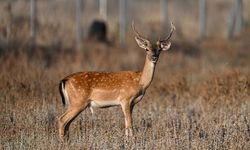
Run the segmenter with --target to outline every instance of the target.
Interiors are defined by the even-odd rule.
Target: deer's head
[[[147,56],[151,62],[156,63],[158,59],[160,54],[162,51],[166,51],[170,48],[171,44],[170,39],[175,28],[172,22],[171,23],[171,30],[169,34],[166,38],[162,39],[159,39],[156,43],[152,43],[148,40],[140,35],[136,30],[134,26],[134,22],[133,21],[132,26],[133,30],[135,33],[136,34],[135,39],[137,43],[139,46],[140,47],[146,50]]]

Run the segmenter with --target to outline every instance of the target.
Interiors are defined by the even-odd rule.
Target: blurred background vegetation
[[[243,149],[248,150],[250,146],[250,58],[250,1],[244,0],[121,0],[0,0],[0,126],[0,149],[120,149]],[[70,130],[71,141],[65,148],[59,141],[57,127],[57,117],[61,115],[63,110],[58,90],[58,84],[61,79],[69,74],[80,71],[104,71],[141,70],[144,62],[145,52],[136,45],[131,27],[132,19],[140,33],[153,41],[168,34],[169,30],[169,20],[172,20],[176,27],[176,31],[173,36],[171,50],[162,54],[157,65],[155,77],[144,98],[134,109],[134,124],[135,136],[129,140],[123,138],[124,121],[122,112],[119,107],[95,110],[97,115],[92,116],[89,110],[84,111],[72,124]],[[92,38],[92,33],[96,35],[106,33],[104,40],[97,40]],[[95,21],[104,23],[107,32],[103,32],[103,26],[93,25]]]
[[[107,26],[107,31],[108,39],[113,42],[125,42],[132,37],[131,30],[131,23],[133,19],[141,32],[142,30],[146,37],[155,38],[166,35],[168,30],[167,26],[169,19],[173,21],[177,28],[175,36],[178,39],[189,40],[193,41],[203,37],[212,38],[230,38],[241,35],[249,28],[250,8],[249,0],[216,0],[212,1],[200,0],[180,0],[176,1],[170,0],[139,0],[135,1],[129,0],[77,0],[73,1],[61,0],[0,0],[1,19],[0,32],[0,43],[1,51],[11,48],[12,42],[21,42],[22,45],[35,40],[37,45],[50,45],[75,46],[76,42],[83,44],[88,36],[89,29],[94,20],[100,20],[105,22]]]

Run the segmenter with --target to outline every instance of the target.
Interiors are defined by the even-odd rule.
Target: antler
[[[164,40],[159,40],[160,42],[167,41],[170,39],[173,33],[176,29],[174,25],[173,26],[173,22],[171,22],[171,29],[170,33],[167,38],[163,39]]]
[[[132,21],[132,28],[137,37],[141,38],[142,39],[147,39],[145,38],[139,34],[137,30],[136,30],[134,25],[134,21]]]

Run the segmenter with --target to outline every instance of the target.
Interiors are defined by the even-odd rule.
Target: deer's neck
[[[140,80],[140,85],[141,85],[143,89],[147,89],[152,81],[154,75],[155,67],[156,63],[151,62],[147,56],[146,55],[144,67],[142,73]]]

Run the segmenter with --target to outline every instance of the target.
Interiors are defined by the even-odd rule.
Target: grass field
[[[243,37],[245,41],[240,38],[230,41],[217,40],[205,42],[189,44],[181,42],[174,42],[170,51],[162,54],[157,66],[155,77],[144,98],[135,108],[133,115],[135,136],[128,139],[124,138],[124,118],[120,107],[113,107],[105,109],[95,109],[94,117],[88,108],[72,123],[70,130],[70,144],[62,146],[59,140],[57,126],[57,119],[64,111],[58,91],[58,84],[61,78],[71,73],[84,70],[116,71],[121,70],[141,70],[144,59],[144,51],[136,46],[132,40],[129,47],[123,49],[116,46],[109,47],[102,44],[86,44],[82,51],[59,48],[55,51],[45,50],[40,47],[30,60],[25,52],[15,51],[2,55],[0,59],[0,99],[1,103],[0,128],[1,149],[89,149],[242,149],[246,150],[250,148],[250,54],[250,45],[246,42],[248,37]]]
[[[124,138],[124,117],[120,107],[114,107],[103,109],[96,109],[93,116],[88,108],[78,116],[70,126],[70,142],[66,145],[61,144],[58,134],[57,119],[65,110],[62,104],[58,89],[58,85],[61,79],[72,73],[82,71],[102,71],[141,70],[144,63],[145,52],[136,45],[130,32],[125,47],[121,48],[118,43],[117,24],[112,22],[109,33],[110,45],[88,41],[83,43],[83,47],[77,50],[74,46],[74,4],[66,0],[62,8],[58,0],[49,5],[41,0],[38,15],[40,16],[37,43],[37,50],[30,56],[29,49],[29,4],[25,1],[17,1],[13,6],[13,17],[9,21],[4,5],[0,6],[1,17],[0,32],[0,150],[31,149],[52,149],[164,149],[213,149],[250,150],[250,31],[248,26],[241,34],[230,40],[226,40],[222,38],[225,31],[226,17],[230,4],[222,5],[223,1],[215,1],[221,3],[215,7],[210,7],[209,16],[214,16],[209,18],[208,28],[209,34],[205,41],[195,41],[198,28],[196,4],[191,14],[187,13],[187,17],[181,17],[183,13],[190,10],[190,8],[181,9],[180,4],[171,2],[171,11],[175,19],[177,30],[174,34],[171,50],[161,54],[153,81],[142,101],[136,105],[133,113],[134,137]],[[139,1],[137,5],[131,7],[146,5],[141,13],[137,13],[136,19],[140,20],[137,25],[146,29],[139,28],[139,31],[145,31],[147,36],[157,37],[156,32],[159,27],[159,12],[147,11],[147,8],[158,8],[158,4],[153,5]],[[12,30],[8,40],[3,40],[2,35],[8,29]],[[109,18],[115,22],[116,8]],[[70,4],[70,13],[64,10]],[[140,18],[144,11],[147,18]],[[215,14],[217,9],[222,10],[220,14]],[[54,16],[49,14],[56,9]],[[90,16],[86,22],[91,20]],[[175,12],[175,7],[179,9]],[[131,13],[138,10],[134,9]]]

